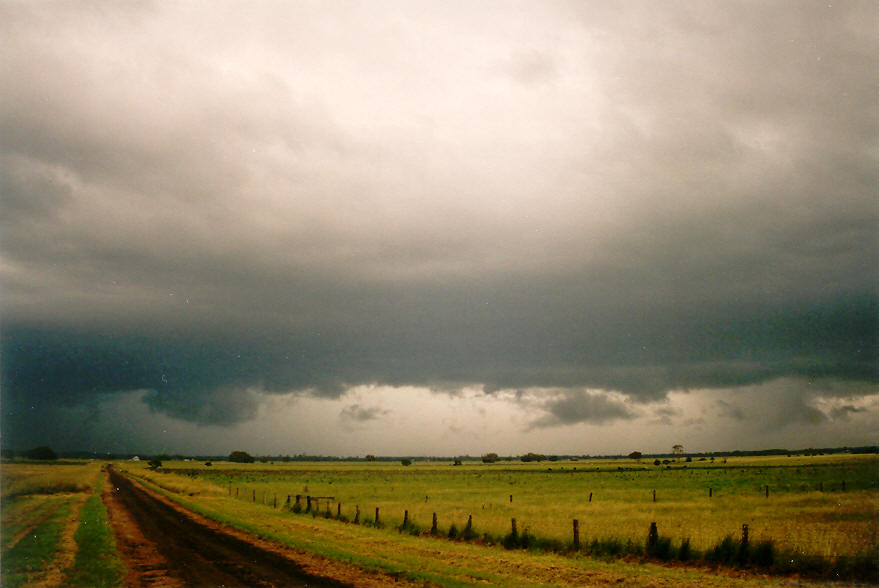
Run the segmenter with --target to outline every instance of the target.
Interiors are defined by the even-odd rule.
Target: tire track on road
[[[268,551],[241,539],[203,525],[159,500],[124,476],[109,467],[108,470],[113,494],[112,499],[125,509],[144,537],[155,546],[163,561],[155,563],[148,582],[141,584],[129,577],[129,585],[149,585],[155,583],[182,583],[188,586],[263,587],[295,587],[299,586],[339,588],[350,586],[338,581],[309,574],[298,564],[280,554]]]

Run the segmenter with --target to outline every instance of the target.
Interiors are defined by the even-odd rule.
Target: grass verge
[[[66,585],[82,587],[101,587],[120,586],[125,576],[125,569],[119,557],[106,509],[97,491],[85,503],[80,511],[79,526],[74,536],[77,546],[77,553],[73,566],[67,576]]]
[[[66,522],[71,513],[72,503],[65,501],[35,528],[8,550],[4,551],[0,560],[3,572],[3,587],[15,587],[30,583],[54,560],[59,549],[59,545]]]

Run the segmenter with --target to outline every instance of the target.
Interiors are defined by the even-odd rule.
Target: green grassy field
[[[641,558],[596,558],[534,550],[507,550],[472,542],[449,541],[441,537],[416,536],[367,525],[359,525],[269,508],[261,504],[234,498],[220,492],[204,492],[203,481],[185,490],[175,483],[176,493],[147,481],[147,477],[161,483],[176,477],[167,473],[142,477],[146,485],[194,511],[234,528],[331,560],[353,565],[362,570],[386,574],[380,584],[405,580],[421,585],[457,587],[490,585],[510,587],[542,585],[564,587],[601,586],[613,584],[628,586],[671,586],[675,588],[706,587],[748,587],[777,585],[778,581],[761,575],[743,574],[735,570],[651,563]]]
[[[657,467],[651,461],[599,460],[453,465],[449,462],[416,463],[408,467],[386,462],[252,464],[168,462],[161,471],[150,471],[144,462],[124,462],[117,465],[187,507],[239,529],[334,560],[421,583],[449,586],[482,584],[575,586],[613,583],[688,586],[761,585],[774,582],[767,572],[828,580],[875,581],[879,555],[879,456],[845,454],[808,457],[731,458],[726,461],[680,461]],[[100,464],[85,462],[73,465],[2,463],[2,564],[4,585],[119,586],[125,577],[100,496]],[[741,525],[749,526],[750,552],[742,560]],[[297,494],[303,511],[307,496],[315,497],[312,512],[292,512]],[[572,546],[572,519],[579,520],[580,549]],[[655,521],[659,539],[647,549],[648,528]],[[438,522],[436,536],[428,537],[434,512]],[[471,541],[461,541],[472,515]],[[510,542],[512,518],[517,520],[518,536]],[[399,528],[407,510],[410,525],[402,533]],[[359,525],[351,524],[359,508]],[[741,566],[753,569],[743,576]],[[373,521],[378,507],[380,524]]]
[[[751,545],[771,541],[774,552],[796,554],[795,568],[815,566],[815,561],[855,560],[868,567],[877,560],[879,533],[879,459],[874,455],[842,455],[805,457],[730,458],[726,461],[682,461],[659,467],[630,460],[483,464],[420,463],[408,467],[383,462],[259,464],[216,463],[210,467],[191,462],[166,464],[174,474],[151,473],[136,465],[135,470],[176,494],[233,498],[267,509],[283,509],[288,496],[304,496],[333,497],[318,503],[322,517],[328,507],[333,518],[340,509],[344,518],[352,520],[359,506],[361,523],[371,524],[377,507],[384,532],[395,535],[406,510],[417,531],[428,532],[436,512],[439,534],[447,535],[453,524],[460,533],[472,515],[473,534],[497,542],[510,532],[513,517],[520,534],[527,533],[539,544],[570,550],[573,518],[579,521],[581,543],[599,553],[642,552],[650,524],[656,521],[660,536],[670,541],[675,555],[685,542],[694,552],[705,553],[717,548],[728,534],[739,542],[743,523],[748,525]]]
[[[117,554],[104,507],[100,499],[100,483],[103,475],[98,464],[82,462],[71,464],[33,464],[3,463],[0,469],[2,492],[0,562],[3,568],[3,586],[38,585],[91,586],[119,586],[125,573]]]

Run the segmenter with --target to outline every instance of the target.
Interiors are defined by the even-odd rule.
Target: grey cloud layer
[[[337,395],[348,385],[371,382],[433,385],[481,383],[489,390],[535,386],[616,389],[636,400],[656,400],[672,389],[743,386],[786,376],[877,383],[877,208],[879,115],[874,80],[879,52],[875,4],[800,3],[791,6],[744,3],[490,5],[392,4],[382,7],[220,4],[208,14],[193,6],[8,3],[2,6],[0,129],[4,427],[26,426],[22,411],[36,398],[48,404],[84,402],[98,393],[145,388],[150,408],[200,422],[236,422],[256,415],[254,390]],[[614,409],[583,397],[549,410],[561,420]]]

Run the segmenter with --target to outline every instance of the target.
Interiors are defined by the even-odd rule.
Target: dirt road
[[[350,584],[308,574],[300,565],[281,554],[260,547],[253,543],[200,523],[145,491],[112,468],[108,468],[112,490],[105,495],[123,555],[130,560],[129,567],[135,572],[126,580],[129,586],[173,585],[186,586],[242,587],[261,586],[292,587],[344,587]]]

